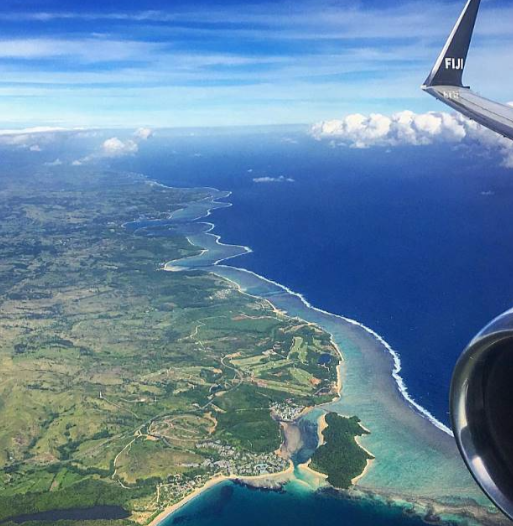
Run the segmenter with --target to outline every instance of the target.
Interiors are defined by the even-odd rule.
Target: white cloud
[[[78,138],[93,139],[98,136],[98,130],[81,128],[43,127],[33,127],[21,129],[0,129],[0,145],[20,149],[25,149],[34,152],[41,152],[47,146],[55,142],[62,137],[74,136]],[[87,162],[102,158],[113,158],[128,155],[132,155],[138,152],[140,143],[149,139],[153,134],[153,130],[146,127],[135,130],[131,138],[121,139],[117,137],[112,137],[102,142],[99,150],[91,154],[71,162],[72,166],[79,166]],[[45,166],[58,166],[64,163],[60,158],[46,163]]]
[[[24,20],[43,22],[73,19],[78,32],[66,30],[67,23],[46,28],[40,23],[34,24],[34,31],[24,38],[9,38],[10,31],[0,42],[0,57],[6,58],[0,66],[0,74],[4,83],[0,93],[5,106],[2,113],[7,122],[16,120],[24,112],[24,122],[63,122],[130,126],[143,122],[165,127],[170,122],[186,126],[309,122],[326,117],[334,105],[344,111],[366,112],[382,107],[384,99],[388,109],[400,110],[407,98],[417,109],[430,107],[418,87],[429,71],[461,8],[460,2],[407,0],[389,5],[360,1],[307,0],[297,5],[286,0],[282,2],[249,3],[243,10],[225,7],[187,5],[184,9],[168,6],[161,10],[80,10],[68,11],[31,9],[0,13],[0,20],[18,22]],[[503,100],[510,96],[506,90],[513,82],[513,72],[501,65],[511,63],[513,7],[504,2],[488,2],[480,14],[476,36],[479,40],[468,63],[467,80],[493,99]],[[219,51],[216,45],[191,50],[184,45],[191,37],[210,44],[222,40],[231,44]],[[241,41],[250,42],[263,53],[244,53],[237,44]],[[97,20],[122,21],[127,23],[95,24]],[[286,41],[286,45],[268,46],[271,41]],[[495,73],[500,70],[502,83],[495,82]],[[76,67],[66,67],[71,60]],[[98,61],[102,67],[92,67]]]
[[[134,133],[134,136],[136,139],[145,141],[152,137],[154,132],[151,128],[144,127],[140,127],[142,128],[138,128]]]
[[[26,39],[0,39],[0,58],[23,59],[33,59],[63,57],[72,57],[85,62],[127,60],[146,55],[151,56],[163,48],[163,45],[149,42],[141,42],[129,40],[113,40],[97,38],[76,39],[54,38],[30,38]]]
[[[476,138],[487,132],[473,122],[457,114],[452,114],[441,112],[432,112],[421,114],[417,114],[410,111],[404,111],[387,116],[378,113],[366,116],[361,114],[352,114],[341,120],[324,121],[317,124],[312,128],[312,135],[319,139],[325,138],[336,139],[342,144],[356,148],[365,148],[373,146],[392,146],[408,144],[413,145],[426,145],[438,142],[459,142],[466,138]]]
[[[503,157],[503,166],[513,169],[513,143],[476,123],[456,113],[436,112],[417,114],[410,111],[403,111],[389,116],[378,114],[363,115],[359,114],[349,115],[342,119],[321,122],[314,125],[311,131],[312,135],[318,140],[329,139],[334,146],[340,145],[353,148],[388,147],[406,145],[420,146],[441,143],[447,144],[468,143],[477,142],[486,148],[499,150]]]
[[[105,140],[102,146],[103,155],[107,157],[117,157],[127,155],[131,155],[137,153],[139,149],[139,143],[148,140],[153,134],[153,130],[146,127],[140,127],[133,134],[134,139],[130,139],[122,140],[116,137]]]
[[[95,152],[87,156],[72,162],[72,166],[79,166],[85,163],[102,158],[114,158],[136,154],[139,150],[139,144],[149,139],[154,133],[152,129],[145,127],[139,128],[132,134],[133,138],[123,139],[116,137],[112,137],[104,141],[99,152]]]
[[[20,129],[6,129],[0,130],[0,136],[11,136],[22,135],[45,134],[53,132],[73,131],[68,129],[60,127],[46,127],[40,126],[42,127],[36,127]]]
[[[46,144],[55,140],[56,132],[63,132],[61,128],[40,127],[38,128],[30,128],[14,130],[4,129],[6,130],[0,130],[0,145],[9,146],[19,149],[28,149],[31,151],[42,151],[40,144],[41,142]]]
[[[417,0],[398,3],[393,6],[381,6],[371,7],[364,3],[352,0],[337,4],[331,0],[313,0],[302,2],[300,6],[291,2],[249,3],[242,11],[227,7],[195,8],[193,4],[188,9],[124,11],[44,11],[6,12],[0,14],[0,21],[24,20],[46,22],[62,19],[72,19],[86,21],[111,20],[161,24],[165,21],[184,24],[206,22],[209,27],[196,30],[210,31],[229,25],[232,32],[245,30],[243,36],[250,32],[269,33],[276,38],[281,37],[270,30],[277,28],[289,31],[280,38],[290,38],[289,32],[298,39],[303,35],[312,38],[313,34],[319,38],[333,38],[333,34],[346,38],[368,36],[399,38],[445,35],[462,7],[458,4],[433,1],[428,4]],[[513,17],[511,6],[507,5],[494,6],[490,1],[481,14],[480,23],[476,29],[478,34],[510,34]],[[177,32],[177,27],[171,27],[171,31]],[[189,32],[194,28],[186,27]]]
[[[82,132],[82,128],[43,127],[31,127],[33,128],[13,129],[0,129],[0,145],[13,147],[17,149],[27,149],[33,152],[41,152],[46,145],[53,143],[65,134],[73,134],[78,135]]]
[[[275,177],[263,176],[265,177],[261,177],[253,178],[253,182],[258,183],[292,183],[296,181],[292,178],[283,176]]]
[[[109,157],[118,157],[137,153],[138,149],[138,144],[134,140],[130,139],[123,141],[116,137],[112,137],[112,138],[105,140],[102,146],[102,152],[104,156]]]

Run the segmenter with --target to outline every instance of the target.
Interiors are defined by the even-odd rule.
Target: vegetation
[[[121,505],[132,512],[131,521],[144,525],[162,507],[179,498],[194,485],[217,474],[240,469],[253,474],[255,469],[279,470],[284,460],[272,460],[281,441],[279,422],[271,417],[271,404],[278,403],[306,406],[330,400],[335,394],[338,355],[327,334],[315,327],[279,314],[265,301],[244,295],[224,279],[202,272],[162,272],[162,263],[198,253],[176,226],[169,227],[168,214],[189,202],[206,198],[205,192],[170,189],[148,184],[131,174],[99,173],[83,168],[57,167],[23,176],[3,174],[0,195],[0,407],[0,520],[45,510],[108,504]],[[221,452],[229,451],[233,462],[223,462]],[[322,365],[319,357],[332,355],[330,363]],[[138,224],[124,224],[138,218]]]
[[[85,479],[59,492],[51,492],[27,493],[21,498],[17,495],[0,497],[0,520],[32,513],[79,508],[88,508],[103,505],[123,505],[132,497],[144,495],[144,491],[140,489],[134,490],[135,494],[130,495],[118,485],[105,483],[99,480]]]
[[[23,526],[39,526],[51,524],[51,526],[136,526],[136,523],[128,519],[120,519],[118,520],[90,520],[84,521],[62,520],[54,521],[50,522],[32,521],[22,522]],[[19,526],[19,524],[12,521],[7,521],[2,523],[2,526]]]
[[[326,418],[327,427],[323,430],[324,443],[317,449],[312,458],[311,468],[328,476],[328,482],[333,486],[340,489],[348,489],[352,484],[352,480],[363,472],[369,460],[373,458],[368,452],[358,445],[355,438],[369,433],[360,426],[360,420],[356,417],[346,418],[333,413],[327,413]]]

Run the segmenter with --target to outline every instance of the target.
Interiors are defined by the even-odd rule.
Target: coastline
[[[231,477],[221,475],[209,480],[204,486],[195,490],[178,502],[174,504],[167,507],[148,524],[148,526],[158,526],[161,522],[180,509],[188,503],[200,495],[207,490],[222,482],[232,480]]]
[[[311,461],[311,459],[306,462],[306,463],[298,465],[298,469],[305,472],[316,479],[318,481],[319,487],[324,484],[326,484],[326,483],[328,476],[324,474],[317,471],[310,467]]]
[[[319,447],[325,443],[325,438],[323,433],[325,429],[327,429],[328,425],[326,419],[326,413],[323,413],[320,417],[318,421],[318,425],[317,429],[319,441],[318,446]],[[340,392],[339,390],[339,394],[340,396]]]
[[[223,244],[219,235],[213,234],[214,223],[202,222],[205,228],[201,233],[187,236],[189,243],[202,249],[201,254],[168,262],[164,266],[164,270],[175,271],[199,269],[216,274],[230,282],[243,293],[267,301],[279,312],[319,326],[330,334],[342,358],[338,371],[337,385],[339,394],[335,402],[316,406],[322,410],[331,405],[340,406],[336,412],[344,416],[361,415],[353,406],[361,407],[361,396],[357,405],[358,392],[354,389],[355,381],[362,379],[361,371],[354,369],[354,355],[358,355],[364,366],[362,371],[373,369],[371,380],[379,380],[373,388],[377,392],[383,384],[388,392],[384,399],[395,412],[394,417],[400,423],[406,422],[408,426],[396,435],[405,441],[403,452],[409,453],[416,467],[401,487],[402,477],[386,472],[386,464],[382,456],[383,451],[390,452],[390,447],[376,435],[376,426],[367,423],[370,418],[362,419],[373,432],[357,441],[360,447],[369,450],[368,441],[379,444],[379,452],[371,445],[375,459],[368,461],[365,470],[352,482],[358,485],[347,492],[349,496],[382,500],[409,509],[413,506],[422,517],[426,501],[432,509],[435,502],[440,510],[451,510],[447,517],[469,517],[486,516],[486,524],[495,524],[493,508],[473,484],[468,474],[460,464],[450,430],[411,397],[404,381],[400,375],[401,367],[400,357],[378,333],[358,322],[314,307],[301,295],[282,285],[248,270],[220,264],[228,260],[252,252],[249,247]],[[202,214],[191,213],[188,205],[172,214],[176,218],[193,221],[207,217],[214,209],[232,205],[217,201],[226,197],[230,194],[214,190],[210,196],[202,200],[205,207]],[[351,344],[356,343],[356,350],[340,343],[341,339],[337,324],[344,326],[343,339],[348,337]],[[438,470],[431,466],[432,456],[438,461],[449,458],[450,466],[441,464]],[[309,468],[308,463],[297,466],[298,470],[304,470],[317,478],[323,475]],[[372,403],[367,403],[367,416],[378,419],[384,415],[373,414]],[[166,512],[167,517],[191,499],[186,499]],[[347,394],[347,375],[353,392]],[[423,475],[423,480],[416,481],[416,470]],[[391,436],[391,443],[398,445],[397,437]],[[422,437],[422,441],[416,445],[417,437]],[[432,468],[423,470],[423,464]],[[369,365],[373,360],[380,363]],[[395,459],[393,450],[390,459]],[[436,475],[442,475],[439,482]],[[340,395],[343,386],[344,394]]]
[[[206,227],[202,234],[202,238],[209,236],[213,239],[210,248],[201,247],[191,239],[198,236],[187,235],[187,239],[192,245],[201,249],[200,255],[169,261],[164,264],[164,270],[171,271],[181,271],[190,268],[202,268],[215,273],[235,284],[241,291],[245,292],[239,284],[225,275],[220,269],[232,269],[249,274],[273,287],[278,288],[297,299],[307,308],[320,314],[336,318],[346,323],[362,329],[386,349],[392,359],[393,367],[391,374],[405,402],[417,411],[420,415],[449,436],[453,437],[452,431],[412,397],[404,380],[401,375],[402,365],[399,353],[377,332],[358,321],[347,317],[329,312],[311,304],[302,293],[297,292],[282,284],[247,269],[227,266],[222,263],[253,252],[250,247],[243,245],[235,245],[223,243],[220,235],[212,233],[215,228],[215,224],[211,222],[201,221]],[[226,199],[232,195],[232,191],[221,191],[208,187],[204,190],[212,190],[216,195],[208,196],[200,201],[210,204],[201,215],[195,216],[189,216],[188,212],[190,208],[188,204],[183,208],[175,211],[170,215],[170,219],[187,217],[188,220],[192,222],[209,217],[213,211],[219,208],[228,208],[233,205],[228,202],[218,201],[218,199]],[[219,257],[208,258],[208,261],[200,261],[211,252],[219,252]],[[269,300],[273,308],[283,313],[273,302]],[[165,188],[174,189],[174,187],[166,186],[160,183],[155,183]],[[230,253],[225,255],[222,249],[227,249]],[[343,355],[341,349],[339,349],[343,361]],[[186,263],[190,261],[191,267]]]
[[[268,474],[249,477],[240,477],[236,475],[227,476],[225,475],[219,475],[206,482],[204,486],[198,488],[178,502],[167,507],[150,522],[147,526],[157,526],[187,504],[198,497],[206,491],[223,482],[239,482],[257,488],[272,488],[285,483],[294,474],[294,465],[290,462],[289,467],[284,471],[274,474]]]
[[[371,458],[367,459],[366,467],[361,474],[353,478],[351,482],[353,486],[356,486],[358,482],[366,476],[371,468],[376,459],[375,458],[371,451],[368,450],[361,442],[360,437],[356,436],[355,440],[359,447],[365,451]],[[360,422],[360,427],[369,434],[372,432],[368,429]]]

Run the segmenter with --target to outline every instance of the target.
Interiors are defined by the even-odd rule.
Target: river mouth
[[[95,507],[84,509],[77,509],[59,510],[40,512],[30,514],[22,515],[4,520],[0,524],[14,523],[15,524],[23,524],[29,522],[35,522],[39,521],[43,523],[52,523],[61,520],[79,520],[83,521],[102,520],[108,520],[125,519],[130,517],[130,513],[119,506],[95,506]]]

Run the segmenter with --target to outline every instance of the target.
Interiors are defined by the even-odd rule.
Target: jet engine
[[[465,462],[476,481],[493,502],[507,515],[513,520],[513,310],[502,314],[481,331],[471,342],[458,361],[453,375],[450,399],[452,425],[457,444]]]

